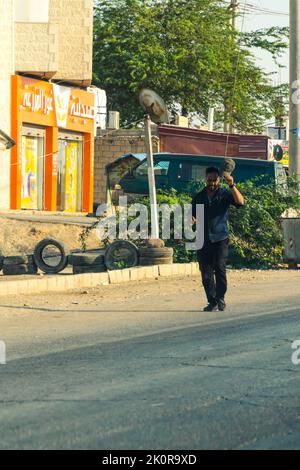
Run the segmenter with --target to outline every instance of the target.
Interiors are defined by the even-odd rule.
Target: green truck
[[[167,153],[159,153],[154,155],[154,166],[156,185],[157,190],[169,190],[173,188],[179,192],[190,192],[194,183],[204,181],[207,167],[215,166],[219,168],[225,157],[204,156],[171,154]],[[270,182],[274,182],[279,185],[286,185],[287,176],[284,167],[279,162],[248,159],[241,159],[235,158],[236,168],[233,175],[237,183],[255,179],[255,185],[262,185]],[[124,193],[143,194],[148,194],[148,168],[146,155],[139,155],[136,165],[131,168],[118,182]],[[118,159],[121,163],[122,158]]]

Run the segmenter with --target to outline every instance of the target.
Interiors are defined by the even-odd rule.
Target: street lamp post
[[[289,147],[290,169],[290,174],[295,176],[300,177],[300,4],[299,0],[290,0],[289,4],[290,10],[290,89],[290,110],[289,112],[290,118]]]

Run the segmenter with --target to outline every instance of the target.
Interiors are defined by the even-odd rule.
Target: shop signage
[[[24,78],[20,78],[21,84],[19,91],[19,100],[20,110],[35,116],[35,121],[40,115],[41,125],[48,125],[50,119],[51,125],[62,128],[68,128],[72,125],[81,124],[82,126],[86,125],[88,119],[94,126],[95,115],[94,94],[82,90],[70,88],[47,82]],[[44,118],[48,118],[47,123],[45,123]],[[80,123],[77,119],[81,119]]]
[[[53,96],[46,94],[44,90],[34,90],[32,91],[25,91],[23,98],[22,104],[23,108],[26,108],[35,113],[36,112],[42,111],[44,115],[49,115],[53,110]]]
[[[66,127],[67,125],[68,112],[70,103],[71,90],[70,88],[62,87],[56,84],[53,84],[54,96],[55,100],[56,120],[58,127]]]
[[[95,117],[95,107],[93,106],[85,105],[85,104],[81,102],[80,98],[74,102],[71,106],[70,114],[73,116],[82,117],[80,118],[94,119]]]

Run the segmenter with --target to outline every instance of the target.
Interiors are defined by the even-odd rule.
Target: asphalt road
[[[176,315],[169,317],[163,326],[156,325],[155,331],[137,332],[132,330],[131,334],[108,335],[100,328],[94,329],[88,345],[83,343],[78,332],[66,338],[63,349],[51,348],[51,335],[47,338],[39,338],[39,344],[31,354],[29,349],[24,350],[16,343],[13,356],[6,365],[0,366],[0,449],[214,449],[300,449],[300,366],[291,364],[292,342],[300,337],[300,310],[296,296],[287,307],[271,305],[252,308],[251,313],[214,314],[204,323],[193,314],[192,322],[177,321]],[[171,309],[182,304],[182,294],[172,295]],[[162,301],[168,301],[168,295]]]

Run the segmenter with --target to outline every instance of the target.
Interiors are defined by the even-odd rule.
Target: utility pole
[[[235,31],[237,28],[237,16],[239,4],[238,5],[238,0],[231,0],[231,3],[230,8],[232,12],[232,27]]]
[[[290,121],[289,144],[290,174],[295,176],[300,177],[300,4],[299,0],[290,0],[289,5],[290,9],[289,13],[290,21]]]
[[[238,11],[239,5],[238,0],[231,0],[231,4],[230,4],[229,8],[231,11],[231,24],[233,32],[233,40],[235,40],[235,36],[234,34],[237,29],[237,25]],[[234,133],[234,128],[232,124],[233,123],[225,122],[224,125],[224,132],[226,133],[230,133],[230,134]],[[231,105],[230,113],[232,113],[234,105],[233,101]]]

